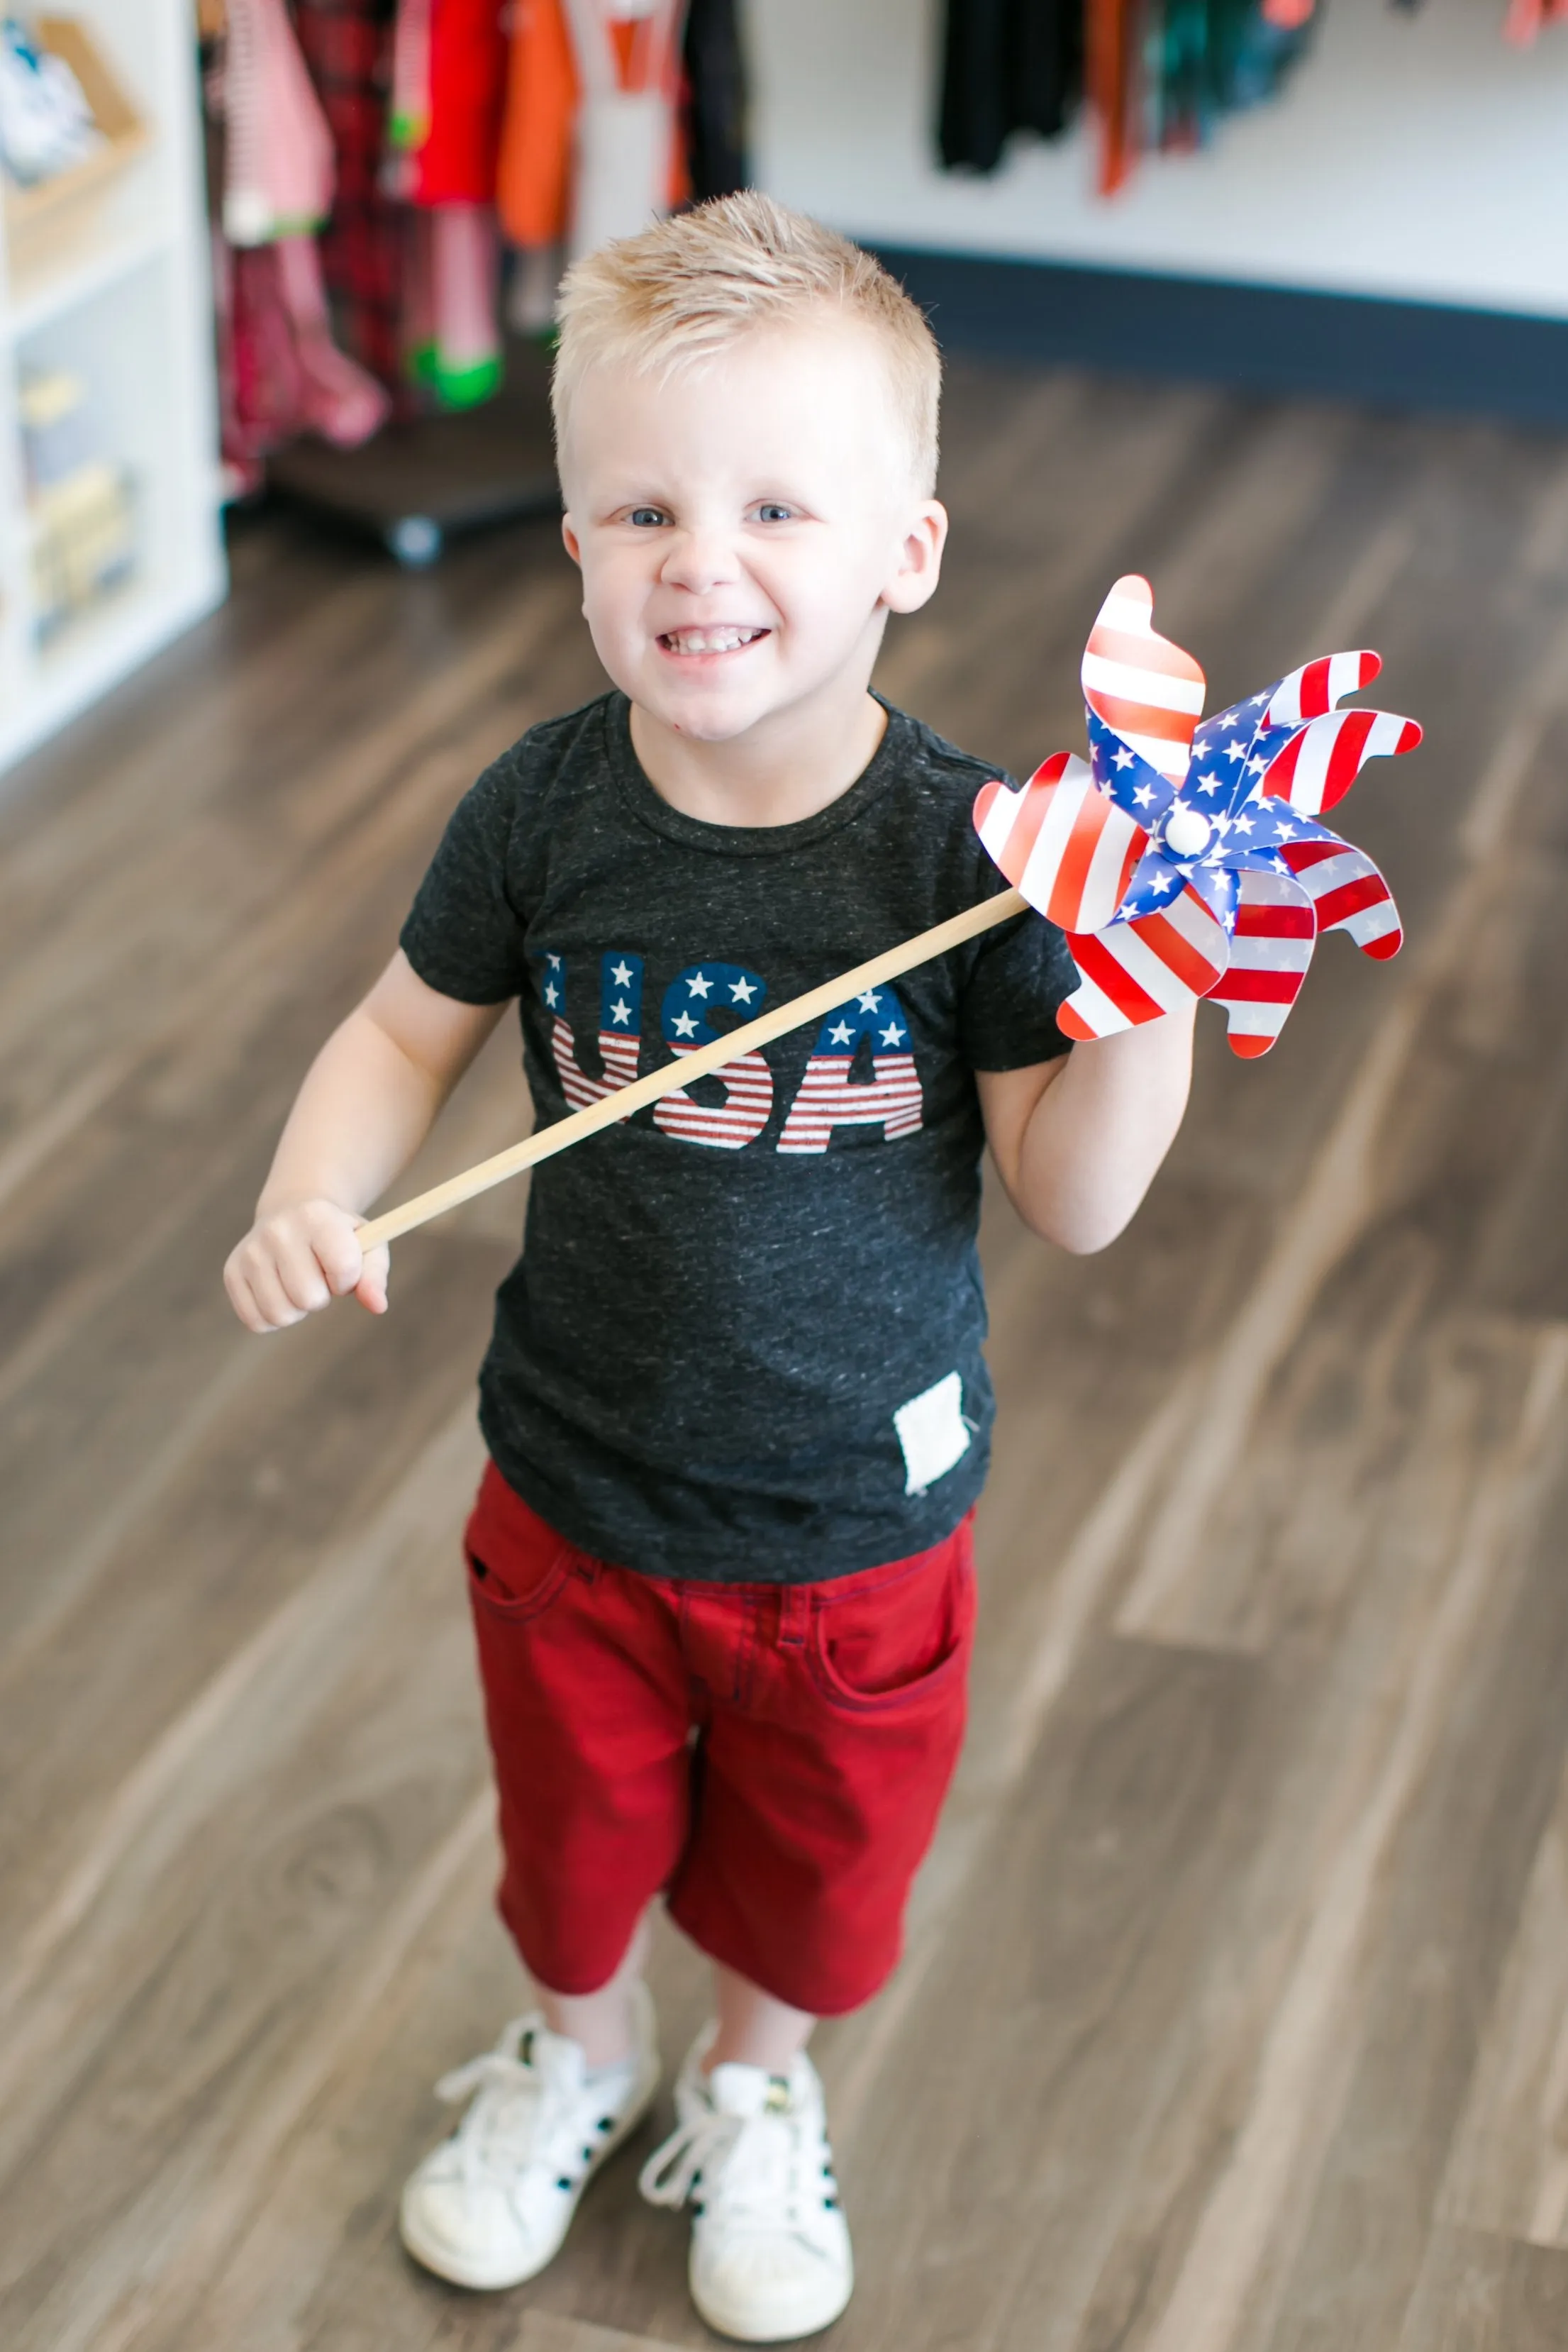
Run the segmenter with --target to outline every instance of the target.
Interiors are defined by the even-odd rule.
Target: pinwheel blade
[[[1152,626],[1153,593],[1145,578],[1127,574],[1116,582],[1101,608],[1087,643],[1081,673],[1083,696],[1092,711],[1145,762],[1172,782],[1179,782],[1186,772],[1193,736],[1202,711],[1206,688],[1205,673],[1191,655],[1157,634]]]
[[[1074,755],[1060,752],[1043,764],[1022,788],[1010,789],[995,781],[982,787],[974,805],[974,822],[984,846],[1004,875],[1038,911],[1068,931],[1094,931],[1112,920],[1148,842],[1147,833],[1096,787],[1087,765]]]
[[[1285,676],[1271,691],[1261,725],[1268,730],[1283,726],[1294,727],[1333,710],[1346,695],[1360,690],[1375,679],[1383,668],[1380,655],[1369,649],[1358,649],[1317,658]]]
[[[1286,800],[1292,808],[1312,816],[1333,807],[1347,793],[1364,764],[1374,757],[1400,755],[1416,747],[1423,738],[1419,723],[1392,713],[1364,709],[1333,711],[1308,719],[1272,759],[1261,783],[1263,797]]]
[[[1364,952],[1378,960],[1389,960],[1399,951],[1404,938],[1397,909],[1385,880],[1375,862],[1361,850],[1330,836],[1287,844],[1281,852],[1312,902],[1319,931],[1344,929]]]
[[[1228,1013],[1228,1038],[1232,1052],[1249,1059],[1267,1053],[1276,1042],[1304,981],[1315,947],[1318,921],[1309,892],[1298,880],[1281,875],[1249,869],[1241,874],[1228,969],[1210,993]]]
[[[1144,1024],[1212,992],[1225,974],[1230,948],[1225,930],[1189,886],[1166,910],[1116,923],[1094,934],[1070,936],[1069,944],[1082,983],[1057,1012],[1058,1024],[1063,1034],[1080,1042],[1097,1039]]]

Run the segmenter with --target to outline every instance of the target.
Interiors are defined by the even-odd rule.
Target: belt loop
[[[786,1585],[780,1588],[779,1598],[779,1638],[780,1646],[804,1646],[810,1618],[810,1596],[806,1588],[799,1585]]]

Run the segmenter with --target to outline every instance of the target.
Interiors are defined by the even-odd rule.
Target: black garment
[[[938,142],[945,167],[988,173],[998,166],[1007,140],[1015,131],[1030,130],[1049,138],[1058,135],[1071,121],[1082,92],[1083,64],[1083,0],[947,0]]]
[[[699,203],[741,191],[749,184],[747,148],[747,92],[735,0],[689,0],[684,39],[685,89],[683,117],[693,202]]]
[[[1076,981],[1061,932],[1027,914],[751,1056],[727,1079],[711,1076],[535,1170],[523,1258],[500,1288],[493,1341],[481,1376],[482,1425],[498,1468],[531,1506],[579,1546],[636,1570],[727,1581],[803,1581],[849,1572],[936,1544],[971,1507],[984,1479],[993,1405],[980,1347],[987,1325],[976,1247],[983,1132],[972,1070],[1032,1066],[1065,1051],[1052,1014]],[[674,811],[653,790],[632,753],[626,699],[613,693],[531,731],[486,772],[456,809],[402,935],[413,968],[435,990],[471,1003],[519,998],[525,1066],[541,1124],[558,1119],[612,1075],[619,1081],[833,976],[1005,887],[972,830],[971,803],[990,772],[895,710],[873,761],[845,794],[805,822],[768,829],[710,825]]]

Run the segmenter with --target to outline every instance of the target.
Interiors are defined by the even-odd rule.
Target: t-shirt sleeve
[[[455,808],[401,933],[400,943],[415,972],[433,989],[464,1003],[493,1005],[520,995],[528,981],[522,918],[510,900],[507,888],[509,853],[516,816],[517,777],[510,754],[486,771]]]
[[[1026,1067],[1061,1056],[1070,1050],[1071,1041],[1061,1034],[1055,1020],[1056,1010],[1079,983],[1063,931],[1032,911],[1022,914],[980,939],[959,1007],[959,1037],[965,1058],[974,1070],[1001,1071]]]

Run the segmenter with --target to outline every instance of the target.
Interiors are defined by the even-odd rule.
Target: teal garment
[[[1167,151],[1189,151],[1207,142],[1219,116],[1260,103],[1274,96],[1310,43],[1313,19],[1292,30],[1268,22],[1256,0],[1167,0],[1150,11],[1145,51],[1148,110],[1147,145]]]

